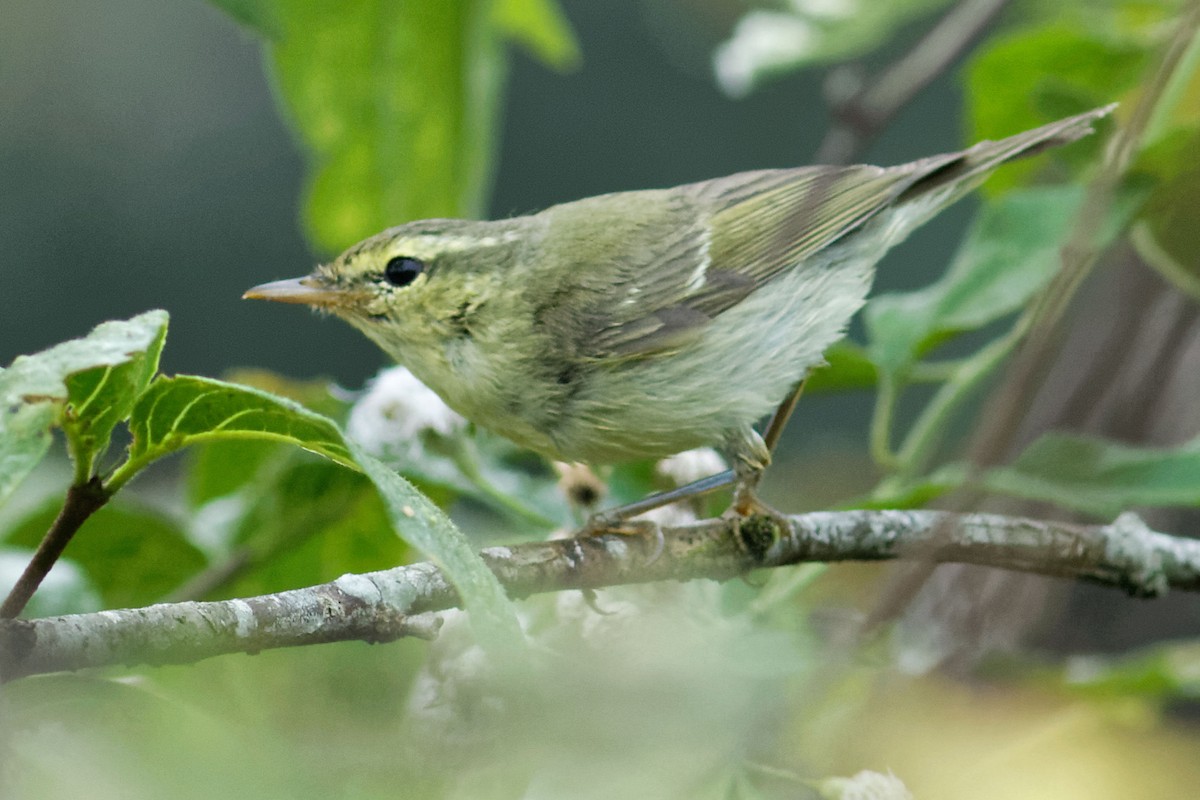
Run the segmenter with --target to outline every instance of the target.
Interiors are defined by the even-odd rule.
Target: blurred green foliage
[[[483,212],[490,187],[506,68],[505,38],[516,39],[549,64],[566,69],[578,60],[577,48],[560,10],[549,0],[448,0],[436,3],[363,2],[330,4],[293,0],[263,0],[272,10],[268,56],[283,111],[308,152],[311,167],[305,218],[310,237],[319,250],[334,253],[400,220],[445,217],[477,217]]]

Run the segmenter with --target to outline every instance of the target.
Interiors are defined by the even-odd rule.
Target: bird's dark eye
[[[384,276],[388,283],[397,287],[403,287],[410,284],[426,269],[423,262],[412,257],[398,256],[388,261],[384,271]]]

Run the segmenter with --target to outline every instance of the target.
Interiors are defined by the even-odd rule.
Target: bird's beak
[[[304,278],[281,280],[256,286],[243,293],[243,299],[255,299],[306,305],[323,308],[333,308],[347,305],[355,299],[353,292],[328,286],[312,275]]]

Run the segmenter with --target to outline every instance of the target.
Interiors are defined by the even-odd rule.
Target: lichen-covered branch
[[[1200,591],[1200,542],[1151,531],[1134,515],[1125,515],[1109,526],[1086,526],[984,514],[953,515],[934,511],[843,511],[790,516],[786,530],[764,516],[740,522],[716,519],[663,530],[662,553],[655,557],[656,537],[605,536],[488,548],[482,555],[513,598],[546,592],[666,580],[725,579],[757,569],[806,562],[881,560],[899,558],[978,564],[1099,583],[1121,588],[1136,596],[1155,597],[1170,588]],[[439,625],[432,612],[456,606],[458,597],[436,566],[425,562],[378,572],[344,576],[327,584],[255,597],[216,602],[187,602],[32,620],[0,621],[0,675],[7,680],[31,674],[117,665],[190,663],[221,654],[349,640],[384,642],[407,636],[432,637]]]

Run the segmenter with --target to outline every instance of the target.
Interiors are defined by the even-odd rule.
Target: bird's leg
[[[727,439],[724,449],[733,466],[734,482],[733,499],[728,513],[743,517],[749,516],[759,513],[776,514],[756,497],[756,488],[771,460],[771,454],[763,437],[752,429],[747,427],[733,434]]]
[[[784,515],[758,498],[756,488],[766,468],[770,464],[773,452],[805,386],[803,379],[790,392],[773,414],[762,436],[748,428],[733,435],[726,441],[726,451],[734,465],[733,471],[735,476],[733,501],[725,516],[733,518],[736,537],[744,550],[761,555],[773,542],[778,533],[757,525],[753,531],[742,522],[756,516],[767,517],[776,528],[786,529],[789,523]]]
[[[732,485],[735,487],[731,511],[744,518],[759,513],[779,520],[784,516],[756,498],[755,490],[763,472],[770,463],[772,453],[788,420],[798,401],[804,385],[803,379],[787,396],[773,414],[762,436],[749,427],[738,431],[726,441],[724,449],[734,468],[664,492],[660,492],[616,508],[592,514],[581,533],[594,534],[609,532],[639,533],[641,527],[631,519],[652,510],[680,501],[698,498]]]
[[[806,378],[799,381],[777,408],[773,414],[763,434],[764,443],[769,454],[773,454],[784,429],[792,414],[804,389]]]
[[[804,384],[803,379],[789,393],[777,408],[761,437],[750,428],[734,434],[726,443],[726,451],[734,465],[735,487],[731,511],[742,517],[765,512],[768,516],[777,517],[783,516],[757,498],[756,489],[763,473],[771,461],[774,450],[803,390]]]
[[[592,514],[584,528],[583,533],[601,533],[609,531],[619,532],[628,527],[631,519],[644,513],[676,502],[701,497],[736,483],[736,478],[734,470],[726,470],[720,473],[698,480],[670,490],[656,493],[639,500],[612,509]]]
[[[788,523],[784,515],[758,498],[756,488],[772,457],[765,439],[748,427],[731,435],[726,442],[725,449],[734,466],[733,470],[735,477],[732,503],[723,516],[730,524],[739,547],[745,552],[760,559],[780,536],[780,532],[787,529]]]

